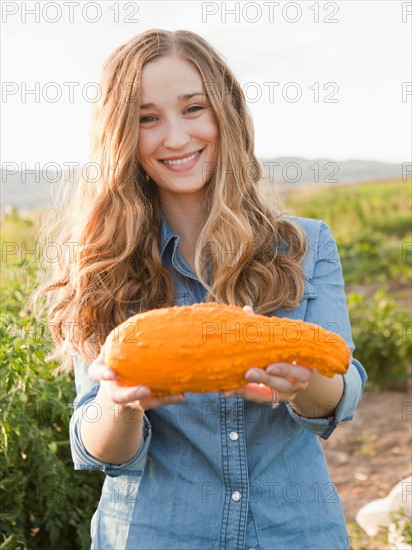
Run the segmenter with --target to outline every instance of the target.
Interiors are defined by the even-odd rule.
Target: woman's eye
[[[194,106],[192,106],[187,109],[188,112],[195,112],[199,110],[201,110],[205,108],[204,106],[196,105]]]
[[[190,113],[195,113],[206,108],[205,106],[199,105],[195,105],[188,107],[186,110],[187,113],[192,114]],[[147,115],[140,118],[140,123],[143,124],[150,123],[156,121],[156,117],[152,115]]]
[[[140,123],[145,123],[152,122],[155,118],[152,116],[148,115],[140,118]]]

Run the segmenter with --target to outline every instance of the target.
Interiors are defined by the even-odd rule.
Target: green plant
[[[6,539],[3,534],[4,541],[0,544],[0,550],[29,550],[25,544],[21,541],[17,540],[13,535],[9,535]]]
[[[0,530],[4,539],[1,548],[38,550],[46,548],[56,548],[60,550],[85,549],[90,547],[89,527],[91,518],[99,499],[103,474],[96,472],[83,473],[74,471],[69,447],[68,430],[73,401],[75,396],[74,382],[71,376],[52,377],[51,372],[56,365],[45,362],[50,342],[45,325],[36,322],[30,310],[22,309],[33,286],[37,266],[24,260],[1,266],[8,282],[2,293],[2,312],[0,318],[1,346],[0,351],[0,375],[3,382],[0,389],[1,414],[2,418],[0,437],[0,469],[2,500],[0,519]]]
[[[348,293],[348,305],[351,321],[353,338],[356,347],[355,356],[365,367],[369,375],[368,384],[376,388],[404,386],[406,380],[410,375],[412,348],[412,342],[410,335],[411,320],[407,311],[398,307],[397,303],[388,296],[384,291],[380,290],[374,294],[373,298],[354,293]]]
[[[369,537],[366,533],[357,523],[353,521],[354,522],[348,522],[347,525],[348,534],[350,539],[350,550],[384,550],[388,548],[387,534],[386,531],[382,530],[374,537]]]
[[[400,508],[400,509],[390,514],[391,519],[395,526],[396,531],[404,541],[407,544],[412,546],[412,529],[411,514],[408,514],[404,508]]]

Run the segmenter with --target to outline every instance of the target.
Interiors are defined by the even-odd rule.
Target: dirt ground
[[[357,511],[365,504],[375,499],[385,497],[394,485],[412,474],[412,392],[410,387],[407,392],[384,392],[380,393],[366,392],[355,413],[353,420],[339,425],[329,439],[321,442],[328,461],[331,478],[334,483],[341,498],[347,522],[354,521]]]

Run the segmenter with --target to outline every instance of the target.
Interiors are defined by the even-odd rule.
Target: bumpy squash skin
[[[146,385],[158,396],[187,392],[200,393],[235,389],[247,383],[244,374],[251,367],[264,368],[272,363],[284,361],[318,369],[319,373],[329,377],[346,372],[351,359],[351,353],[343,338],[314,324],[290,319],[247,314],[241,307],[208,302],[184,306],[156,309],[131,317],[110,333],[105,343],[105,361],[118,375],[119,383],[123,385]]]

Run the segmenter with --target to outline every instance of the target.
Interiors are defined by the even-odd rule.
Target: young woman
[[[248,312],[308,321],[340,334],[354,351],[337,246],[328,226],[320,220],[284,216],[278,205],[270,204],[259,193],[260,169],[254,154],[253,126],[240,86],[221,57],[203,38],[189,31],[148,30],[117,49],[104,64],[101,80],[102,95],[93,115],[91,160],[99,167],[99,178],[82,180],[69,207],[64,207],[60,240],[66,251],[52,280],[41,292],[50,294],[49,318],[63,370],[74,363],[77,397],[69,433],[75,469],[99,469],[106,473],[101,499],[91,525],[93,549],[298,549],[349,549],[349,544],[339,496],[330,480],[318,435],[326,440],[341,421],[350,420],[362,393],[367,374],[354,357],[347,373],[329,379],[303,366],[279,362],[257,370],[252,364],[246,374],[249,383],[235,391],[153,397],[149,387],[126,388],[117,384],[115,373],[104,364],[104,343],[109,331],[132,314],[160,307],[210,301],[243,306]]]

